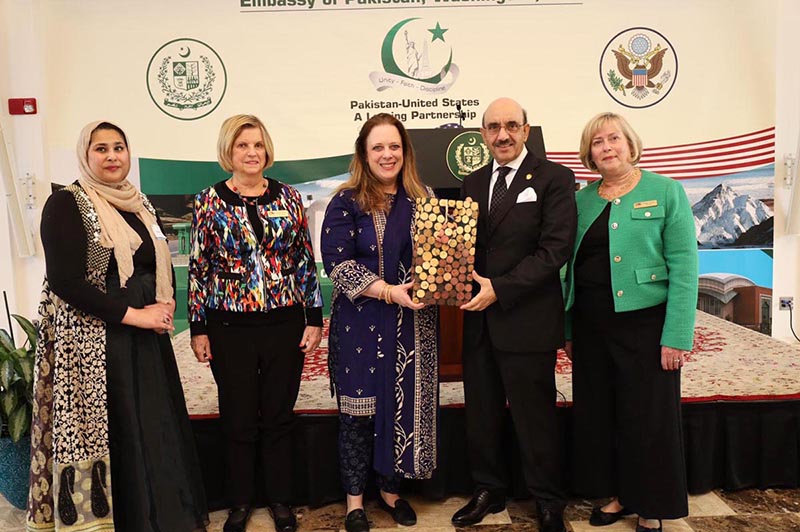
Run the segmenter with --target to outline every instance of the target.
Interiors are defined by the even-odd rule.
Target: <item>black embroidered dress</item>
[[[82,493],[89,482],[80,480],[82,466],[58,468],[52,493],[56,531],[67,525],[70,530],[109,530],[139,532],[189,532],[204,529],[207,518],[203,485],[182,389],[169,335],[120,324],[128,307],[140,308],[155,302],[155,250],[147,229],[133,213],[120,213],[143,240],[133,257],[134,272],[122,290],[112,254],[105,276],[105,293],[89,280],[87,266],[93,259],[88,252],[92,235],[87,238],[85,210],[90,203],[78,185],[53,194],[44,207],[41,229],[51,301],[43,301],[43,320],[52,319],[58,332],[59,311],[48,317],[45,309],[66,309],[73,319],[93,321],[106,329],[105,346],[100,341],[94,349],[80,343],[82,364],[105,363],[107,420],[107,435],[92,434],[92,439],[109,442],[111,495],[107,493],[105,482],[92,482],[91,508]],[[61,402],[78,402],[68,393],[59,393],[58,373],[54,372],[54,416],[56,425]],[[67,447],[84,445],[81,434],[56,435],[60,445]],[[35,516],[30,516],[28,530],[52,530],[53,523],[41,527],[34,523]],[[103,471],[92,471],[92,475],[105,473],[105,464],[98,461]],[[105,523],[113,514],[113,528]],[[96,499],[108,500],[105,509]],[[32,488],[45,499],[48,495]]]

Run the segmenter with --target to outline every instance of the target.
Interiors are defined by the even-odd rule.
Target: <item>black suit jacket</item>
[[[513,352],[551,351],[564,345],[564,307],[559,270],[572,254],[577,222],[574,173],[567,168],[528,153],[517,171],[491,228],[488,221],[488,200],[492,163],[467,176],[462,184],[462,198],[470,197],[479,204],[475,260],[477,274],[490,278],[498,300],[482,312],[464,312],[464,348],[476,345],[484,333],[488,333],[492,344],[496,349]],[[533,187],[537,198],[534,202],[517,203],[518,196],[528,187]],[[474,283],[473,294],[477,294],[479,286]],[[484,331],[483,313],[488,330]]]

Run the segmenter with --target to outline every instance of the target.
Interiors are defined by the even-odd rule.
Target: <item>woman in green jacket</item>
[[[573,362],[573,394],[575,491],[587,497],[614,497],[609,504],[594,509],[589,522],[596,527],[612,524],[624,515],[638,514],[637,532],[661,531],[661,519],[676,519],[688,515],[687,493],[680,408],[680,370],[693,343],[698,276],[697,247],[692,210],[681,183],[637,167],[642,149],[639,137],[621,116],[605,112],[588,121],[581,138],[580,157],[585,167],[600,174],[602,178],[577,192],[578,222],[575,250],[567,269],[567,352]]]

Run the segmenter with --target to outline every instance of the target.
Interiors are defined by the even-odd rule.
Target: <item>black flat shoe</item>
[[[625,508],[617,512],[604,512],[601,507],[594,507],[592,511],[589,521],[592,526],[597,526],[597,527],[610,525],[616,522],[620,519],[625,516],[631,515],[633,512]]]
[[[461,527],[474,525],[482,521],[487,514],[502,512],[505,508],[505,500],[493,500],[489,491],[485,489],[480,489],[475,493],[470,501],[453,515],[451,521],[454,526]]]
[[[348,513],[345,520],[345,530],[348,532],[370,532],[369,523],[365,511],[362,509],[355,509]]]
[[[538,515],[540,526],[540,532],[567,532],[563,518],[564,504],[560,503],[551,503],[549,504],[538,504]]]
[[[244,532],[246,529],[246,525],[251,512],[251,506],[243,506],[241,507],[237,507],[230,509],[228,517],[223,527],[223,532]]]
[[[296,517],[289,507],[280,503],[269,504],[270,512],[274,521],[276,530],[278,532],[295,532],[297,527]]]
[[[657,528],[652,528],[646,527],[642,525],[637,522],[636,531],[637,532],[662,532],[662,524],[661,520],[659,520],[659,524]]]
[[[403,498],[396,500],[394,507],[389,506],[379,495],[378,499],[379,507],[391,515],[395,522],[404,526],[411,526],[415,525],[417,521],[417,517],[411,505],[405,500]]]

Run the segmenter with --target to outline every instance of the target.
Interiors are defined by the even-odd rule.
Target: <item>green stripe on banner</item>
[[[221,169],[217,162],[199,161],[187,161],[139,158],[139,165],[141,190],[146,194],[166,195],[171,194],[194,194],[207,187],[230,176]],[[280,161],[266,171],[267,175],[282,182],[293,185],[322,179],[347,173],[352,154],[308,160]]]

